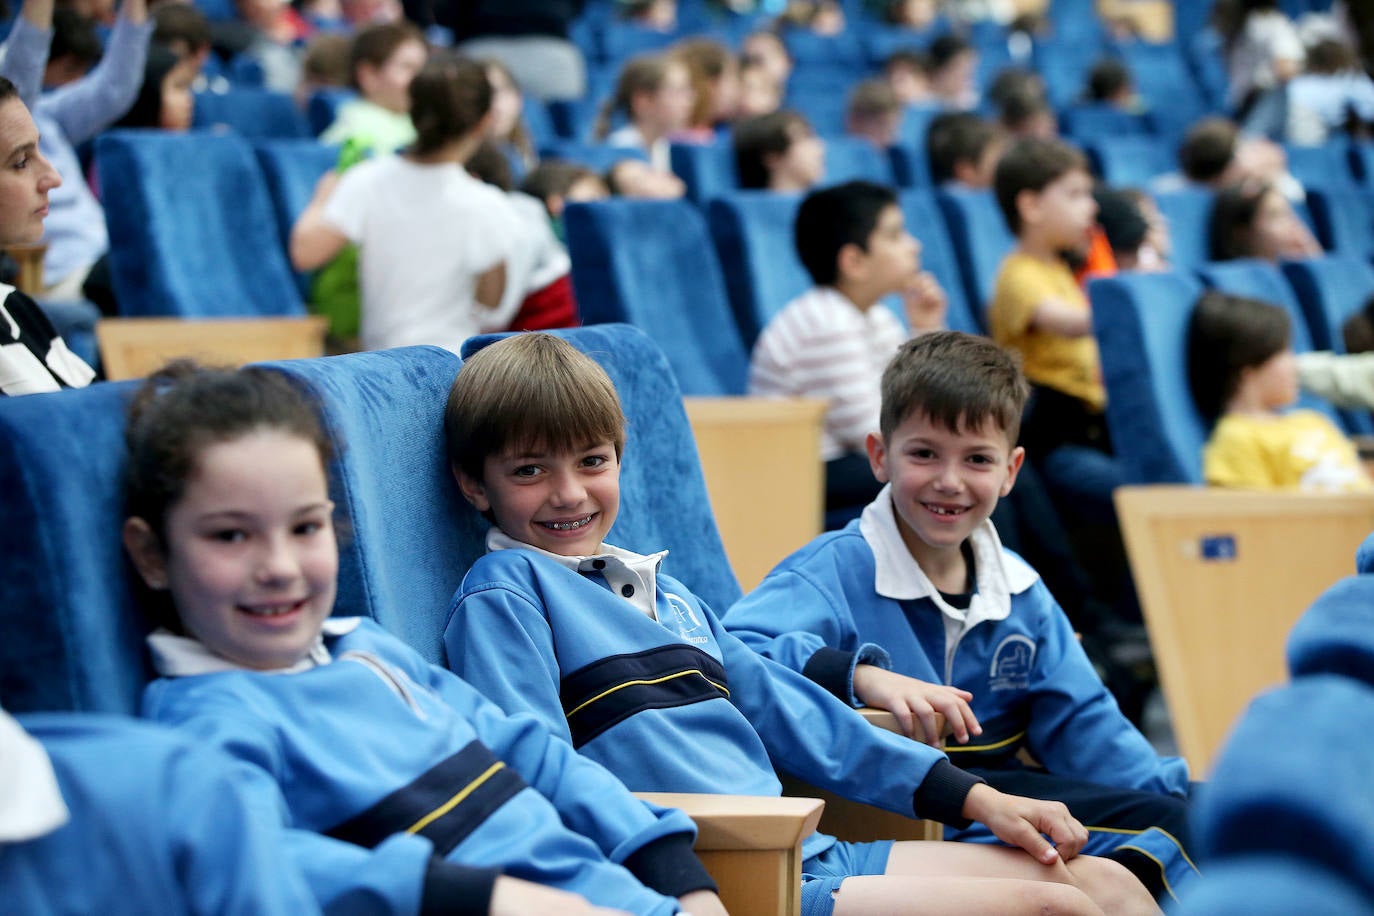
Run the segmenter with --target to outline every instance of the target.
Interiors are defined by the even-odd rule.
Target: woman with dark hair
[[[1213,260],[1229,260],[1239,258],[1257,258],[1273,262],[1283,259],[1300,259],[1322,255],[1322,249],[1311,232],[1298,216],[1289,202],[1272,184],[1248,180],[1228,187],[1219,192],[1214,202],[1209,225],[1209,257]]]

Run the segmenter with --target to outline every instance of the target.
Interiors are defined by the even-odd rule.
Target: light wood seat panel
[[[119,318],[103,319],[96,323],[96,334],[105,375],[110,381],[145,377],[175,358],[189,357],[209,365],[237,366],[262,361],[323,356],[327,321],[321,316],[212,319],[152,318]]]

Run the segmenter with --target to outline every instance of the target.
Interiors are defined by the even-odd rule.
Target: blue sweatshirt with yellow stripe
[[[654,916],[679,912],[673,896],[712,885],[691,849],[696,829],[682,812],[653,808],[634,798],[612,775],[555,739],[533,718],[509,716],[454,674],[432,664],[370,620],[327,622],[325,662],[294,674],[223,670],[157,679],[144,691],[143,714],[221,747],[275,783],[272,793],[257,793],[290,828],[287,842],[321,903],[332,910],[378,913],[487,913],[492,883],[499,872],[581,894],[596,904]]]
[[[840,795],[898,813],[965,825],[961,810],[969,789],[979,781],[952,766],[940,751],[872,727],[844,703],[807,678],[757,654],[726,631],[714,613],[679,581],[659,573],[649,582],[651,615],[631,602],[635,587],[618,568],[620,551],[571,561],[531,549],[503,549],[488,553],[471,567],[456,597],[444,637],[448,666],[509,712],[529,712],[582,753],[609,768],[633,790],[768,795],[781,794],[774,767]],[[815,856],[835,842],[819,834],[806,841],[804,855]]]

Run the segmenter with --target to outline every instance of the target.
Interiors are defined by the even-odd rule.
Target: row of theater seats
[[[1255,699],[1237,723],[1195,808],[1194,837],[1205,859],[1206,880],[1178,912],[1189,914],[1348,914],[1374,911],[1374,782],[1368,778],[1374,764],[1374,622],[1374,540],[1362,545],[1358,559],[1359,575],[1338,582],[1316,600],[1293,628],[1286,643],[1290,682]]]

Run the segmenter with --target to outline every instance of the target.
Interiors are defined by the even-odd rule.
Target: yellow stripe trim
[[[1152,854],[1136,846],[1127,844],[1124,844],[1117,849],[1129,849],[1137,852],[1154,862],[1159,867],[1161,874],[1161,880],[1167,893],[1177,903],[1178,899],[1167,879],[1167,874],[1162,862]]]
[[[568,719],[586,707],[620,690],[633,686],[658,684],[686,676],[698,675],[724,694],[728,699],[729,693],[727,688],[711,680],[698,670],[693,669],[676,673],[659,678],[647,680],[642,679],[628,681],[608,689],[584,702],[566,714]]]
[[[435,821],[447,814],[474,792],[500,770],[506,767],[505,762],[498,761],[493,764],[482,774],[463,788],[444,803],[409,827],[406,832],[416,834]]]
[[[1025,737],[1026,732],[1022,731],[1002,741],[986,745],[956,745],[947,747],[944,749],[946,753],[963,752],[975,752],[993,750],[999,749],[1021,740]]]
[[[1138,836],[1152,829],[1163,835],[1177,847],[1181,856],[1192,869],[1200,874],[1200,871],[1189,856],[1179,840],[1166,830],[1158,826],[1142,829],[1115,828],[1096,826],[1089,826],[1085,828],[1091,832],[1099,832]]]

